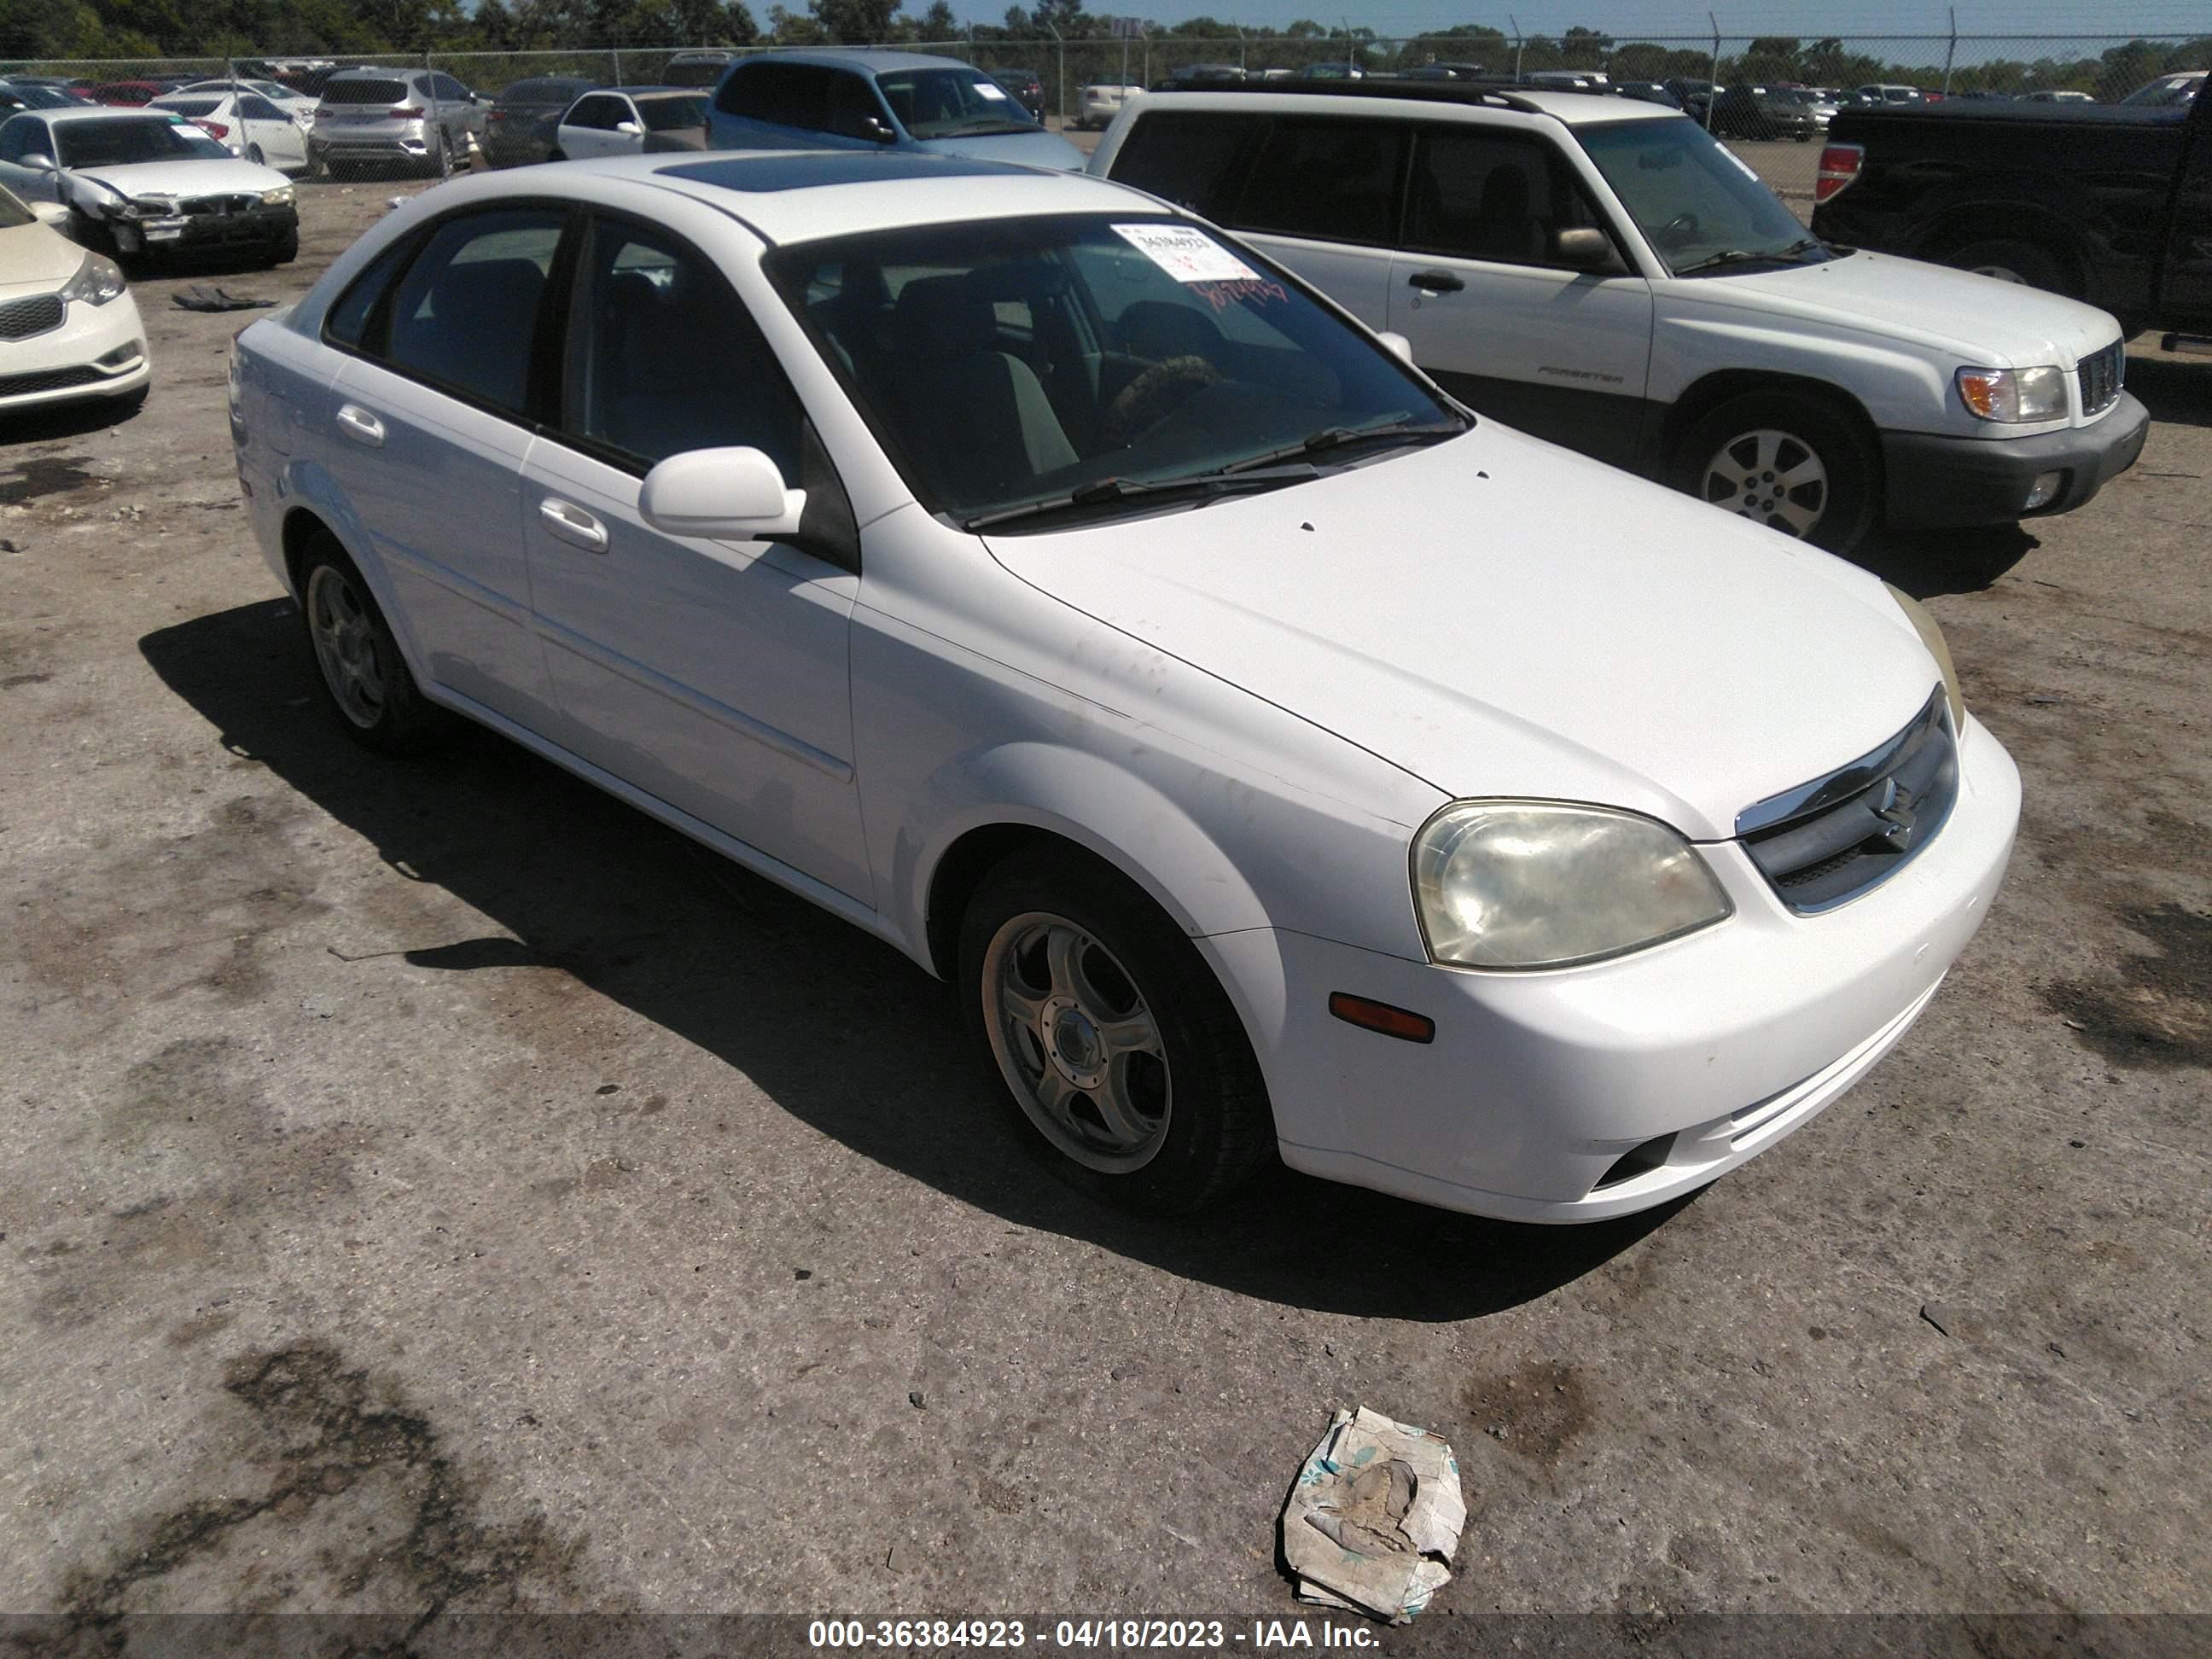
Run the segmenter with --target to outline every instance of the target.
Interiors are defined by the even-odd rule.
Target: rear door
[[[818,507],[838,489],[795,392],[738,295],[709,258],[667,228],[599,214],[577,260],[558,422],[529,458],[522,509],[533,595],[562,720],[558,740],[584,759],[805,873],[865,902],[871,893],[854,770],[848,644],[859,575],[785,543],[670,536],[647,525],[637,507],[642,479],[653,463],[689,449],[757,447]]]
[[[1414,153],[1401,249],[1392,260],[1385,324],[1412,341],[1414,361],[1474,407],[1512,425],[1618,465],[1633,461],[1644,414],[1654,314],[1650,283],[1633,274],[1594,274],[1564,265],[1556,252],[1562,231],[1595,229],[1613,234],[1555,145],[1540,134],[1470,124],[1422,128]]]
[[[2164,327],[2212,333],[2212,94],[2200,88],[2191,113],[2189,143],[2176,176],[2162,268],[2162,291],[2153,320]]]
[[[234,107],[243,127],[248,146],[260,149],[264,164],[283,170],[299,170],[307,167],[306,137],[289,116],[261,95],[249,92],[239,95]]]
[[[557,149],[564,159],[581,160],[622,153],[616,126],[629,114],[626,100],[602,92],[580,99],[561,122],[556,137]]]
[[[1401,122],[1285,116],[1273,120],[1248,168],[1229,222],[1249,240],[1377,330],[1389,327],[1391,249],[1399,221],[1412,128]]]

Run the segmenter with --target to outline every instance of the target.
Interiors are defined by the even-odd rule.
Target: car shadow
[[[325,702],[289,602],[275,599],[198,618],[144,635],[139,647],[158,678],[212,725],[225,749],[253,760],[375,847],[386,865],[409,878],[442,886],[496,924],[491,936],[425,940],[398,953],[411,967],[456,972],[555,969],[717,1057],[756,1083],[780,1108],[874,1162],[1017,1224],[1077,1237],[1176,1274],[1287,1306],[1420,1321],[1463,1320],[1510,1309],[1577,1279],[1649,1233],[1683,1202],[1622,1220],[1570,1228],[1526,1227],[1453,1214],[1276,1170],[1212,1213],[1183,1219],[1131,1217],[1103,1206],[1051,1178],[958,1034],[954,994],[891,948],[749,873],[520,748],[469,725],[434,758],[402,762],[366,752],[342,734]],[[381,939],[332,951],[370,973],[393,957]]]
[[[2130,355],[2125,368],[2125,387],[2144,404],[2156,422],[2212,427],[2212,358]]]
[[[1990,587],[2041,544],[2024,524],[2008,524],[1955,528],[1907,531],[1877,528],[1846,556],[1852,562],[1917,599],[1982,591]]]
[[[0,445],[29,444],[83,436],[123,425],[137,416],[143,409],[143,399],[103,397],[85,398],[52,404],[29,406],[0,414]]]

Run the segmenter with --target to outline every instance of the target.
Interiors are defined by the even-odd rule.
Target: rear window
[[[659,132],[702,126],[706,123],[704,96],[672,98],[640,98],[635,101],[647,131]]]
[[[158,100],[158,107],[191,118],[210,115],[222,100],[215,97],[171,97]]]
[[[404,83],[398,80],[364,79],[361,80],[334,80],[326,84],[323,92],[323,101],[329,104],[365,106],[397,104],[405,97],[407,90]]]
[[[724,82],[715,104],[723,112],[772,125],[815,130],[826,127],[830,95],[838,75],[825,67],[786,62],[760,62],[740,67]]]
[[[1243,158],[1266,123],[1264,115],[1163,112],[1141,114],[1112,162],[1111,178],[1152,193],[1208,218],[1225,219],[1237,196]]]

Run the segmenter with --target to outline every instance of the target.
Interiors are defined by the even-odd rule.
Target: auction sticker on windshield
[[[1194,228],[1165,224],[1115,224],[1112,229],[1177,281],[1186,283],[1259,280],[1259,275],[1220,245]]]

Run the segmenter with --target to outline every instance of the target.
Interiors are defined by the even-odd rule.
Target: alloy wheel
[[[334,701],[349,721],[363,731],[374,728],[385,714],[387,696],[384,665],[380,659],[372,614],[349,580],[333,566],[318,565],[310,578],[306,601],[307,621],[318,664]]]
[[[1826,466],[1812,446],[1790,432],[1760,428],[1738,435],[1722,444],[1705,465],[1700,491],[1705,501],[1801,539],[1811,538],[1829,503],[1829,480]]]
[[[1012,917],[996,931],[985,953],[981,987],[991,1047],[1005,1080],[1025,1115],[1056,1148],[1089,1170],[1122,1175],[1144,1166],[1158,1153],[1168,1131],[1172,1101],[1170,1073],[1158,1024],[1133,977],[1101,941],[1062,916],[1036,910]]]

